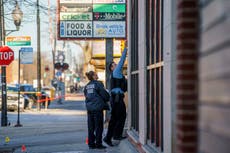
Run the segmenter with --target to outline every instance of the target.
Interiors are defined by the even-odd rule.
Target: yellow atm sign
[[[31,37],[29,36],[10,36],[6,37],[6,45],[9,46],[30,46],[31,44]]]

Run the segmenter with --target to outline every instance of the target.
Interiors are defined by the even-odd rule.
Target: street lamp
[[[12,12],[12,15],[14,22],[15,25],[17,30],[19,30],[20,24],[21,26],[21,21],[23,17],[23,13],[20,9],[17,0],[16,3],[15,8]]]
[[[5,30],[6,33],[7,31],[9,32],[7,33],[6,34],[7,37],[10,33],[17,31],[19,31],[19,30],[23,16],[23,13],[20,8],[17,1],[16,2],[15,8],[12,12],[12,16],[14,23],[16,27],[16,30],[9,30]]]
[[[4,11],[3,2],[4,1],[0,0],[0,46],[3,46],[5,42],[5,33],[6,31],[10,31],[7,35],[11,33],[11,32],[18,31],[20,26],[23,15],[22,11],[21,11],[17,2],[16,0],[16,3],[15,8],[12,12],[12,16],[14,21],[14,23],[16,26],[16,30],[4,30]],[[2,114],[1,119],[2,117],[1,126],[7,126],[8,121],[7,120],[7,98],[6,81],[6,67],[4,66],[1,67],[1,71],[2,89]],[[16,125],[20,125],[19,120],[19,112],[18,114],[18,124]]]

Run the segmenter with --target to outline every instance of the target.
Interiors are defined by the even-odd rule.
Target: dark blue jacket
[[[125,77],[124,76],[122,73],[123,66],[125,62],[127,52],[127,48],[125,48],[122,53],[122,55],[119,62],[116,67],[112,73],[113,78],[117,79],[121,79]],[[123,91],[120,87],[114,87],[116,88],[111,88],[111,93],[123,93],[127,91]]]
[[[105,102],[109,101],[110,96],[108,92],[105,89],[102,83],[98,81],[94,80],[92,81],[91,81],[85,86],[84,90],[84,94],[86,98],[85,101],[87,110],[90,111],[99,111],[103,110],[104,106],[105,106]]]

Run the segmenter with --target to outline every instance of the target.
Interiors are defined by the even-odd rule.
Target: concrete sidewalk
[[[21,122],[23,125],[23,127],[0,127],[0,153],[7,152],[22,153],[23,151],[29,153],[89,153],[99,153],[103,152],[112,153],[135,153],[136,151],[128,141],[129,140],[117,141],[113,142],[117,145],[113,147],[108,147],[103,150],[94,149],[89,151],[88,146],[85,142],[87,135],[87,118],[86,113],[84,109],[84,103],[80,102],[71,102],[66,102],[65,104],[56,106],[56,104],[52,104],[51,109],[43,110],[39,112],[35,111],[26,111],[21,114]],[[15,125],[17,113],[9,113],[8,117],[12,124]],[[9,137],[10,139],[9,143],[4,142],[6,137]],[[22,148],[24,144],[25,148]],[[23,150],[26,149],[26,151]]]

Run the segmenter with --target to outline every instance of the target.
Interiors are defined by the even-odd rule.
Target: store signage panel
[[[127,1],[125,0],[93,0],[93,2],[94,4],[99,3],[99,4],[102,3],[124,3]]]
[[[66,20],[76,20],[74,21],[84,20],[85,21],[92,20],[92,13],[69,13],[61,12],[60,15],[60,20],[63,20],[61,21]]]
[[[65,37],[68,38],[84,38],[82,37],[91,38],[92,36],[92,22],[84,21],[60,21],[60,37],[65,38]]]
[[[93,41],[92,44],[92,57],[105,57],[105,41],[103,40],[99,40],[97,41]]]
[[[93,13],[93,17],[94,21],[125,21],[126,19],[126,13],[103,13],[95,12],[97,13]]]
[[[92,42],[92,57],[94,58],[98,58],[105,57],[105,49],[106,51],[105,43],[106,45],[105,40],[96,40]],[[121,50],[120,48],[121,40],[115,40],[113,41],[114,45],[113,52],[114,57],[120,57],[121,55]]]
[[[126,11],[126,5],[124,4],[94,4],[93,7],[93,12],[103,12],[107,13],[106,12],[110,13],[110,12],[125,13]]]
[[[93,7],[92,4],[60,4],[60,12],[65,12],[80,13],[91,12],[93,11]]]
[[[118,37],[121,38],[125,38],[126,32],[126,25],[125,21],[121,21],[117,22],[111,21],[106,22],[98,21],[94,21],[93,26],[94,26],[93,29],[94,29],[93,32],[93,36],[96,38],[101,38],[108,37],[106,38],[111,38],[115,37],[114,38]]]
[[[126,38],[126,0],[59,0],[59,7],[58,9],[59,13],[58,35],[59,39],[83,39],[88,38],[88,39],[111,38]]]
[[[81,3],[92,3],[92,0],[60,0],[60,4],[64,3],[67,4]]]

